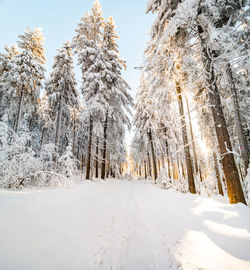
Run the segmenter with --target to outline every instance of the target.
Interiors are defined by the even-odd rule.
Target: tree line
[[[75,35],[71,42],[66,41],[55,56],[51,74],[45,79],[45,57],[44,38],[41,29],[27,29],[24,34],[20,35],[16,45],[5,47],[5,52],[0,54],[0,186],[7,188],[17,188],[21,186],[36,185],[40,186],[49,185],[57,185],[80,170],[86,172],[86,179],[100,178],[104,179],[110,175],[118,177],[121,173],[122,165],[125,160],[126,146],[124,140],[126,127],[130,128],[131,124],[128,116],[131,112],[132,98],[129,93],[130,87],[122,76],[122,72],[126,67],[126,63],[120,57],[117,43],[118,37],[115,30],[115,24],[112,17],[104,19],[99,1],[95,1],[90,11],[82,18],[75,31]],[[80,87],[78,88],[74,71],[74,55],[76,55],[77,63],[80,68],[82,76]]]
[[[249,116],[249,78],[248,73],[249,53],[249,19],[248,15],[249,10],[248,1],[222,0],[208,0],[183,1],[153,0],[148,3],[147,12],[152,12],[157,15],[151,30],[151,39],[148,43],[145,52],[140,83],[136,99],[134,122],[135,128],[135,134],[132,144],[131,154],[135,162],[138,175],[146,177],[151,176],[157,181],[164,174],[169,180],[163,184],[169,186],[175,186],[178,190],[200,193],[205,189],[209,194],[228,194],[231,203],[241,202],[246,203],[247,184],[245,180],[249,164],[250,127]]]

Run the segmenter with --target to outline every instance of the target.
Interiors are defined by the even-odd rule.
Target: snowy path
[[[250,269],[250,209],[242,205],[233,206],[226,203],[190,195],[179,194],[172,191],[167,191],[136,181],[132,182],[113,180],[102,182],[85,182],[72,189],[63,190],[28,191],[14,192],[0,191],[0,270],[167,270],[182,269],[199,270],[203,269],[238,270]]]

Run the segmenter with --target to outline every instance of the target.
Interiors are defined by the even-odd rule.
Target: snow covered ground
[[[170,191],[162,190],[154,186],[137,181],[108,180],[96,182],[86,181],[72,189],[50,190],[28,190],[16,192],[0,190],[0,270],[7,270],[141,270],[194,269],[239,270],[250,269],[250,209],[242,205],[231,205],[226,202],[208,199],[188,194],[181,194]]]

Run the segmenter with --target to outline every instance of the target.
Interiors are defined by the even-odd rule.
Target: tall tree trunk
[[[151,161],[150,157],[149,152],[147,152],[148,160],[148,166],[149,172],[149,176],[152,177],[152,172],[151,165]]]
[[[195,173],[197,176],[198,172],[198,163],[196,149],[195,145],[193,132],[192,123],[190,112],[189,101],[188,103],[188,99],[186,96],[186,102],[188,115],[189,121],[190,133],[192,142],[192,146],[194,159],[194,165]]]
[[[219,169],[218,162],[218,160],[215,152],[213,152],[213,156],[214,164],[215,171],[217,182],[218,190],[220,195],[224,196],[224,194],[221,181]]]
[[[106,178],[110,177],[109,176],[110,166],[110,159],[108,154],[106,154],[106,161],[107,159],[106,166]]]
[[[154,179],[156,183],[157,175],[157,171],[156,160],[155,155],[153,142],[152,137],[152,133],[151,129],[149,129],[148,134],[149,139],[151,148],[152,156],[153,167]]]
[[[15,133],[19,132],[18,131],[20,119],[22,109],[23,97],[24,96],[23,87],[22,88],[21,93],[19,99],[18,109],[15,123],[14,128]]]
[[[46,129],[47,128],[43,127],[42,132],[40,146],[40,152],[42,148],[42,147],[44,143],[45,133],[46,133]]]
[[[97,136],[96,143],[96,175],[95,175],[97,179],[98,177],[98,156],[99,152],[98,154],[99,150],[99,139]]]
[[[192,161],[190,153],[189,143],[188,140],[186,123],[184,113],[182,97],[181,89],[180,85],[178,81],[176,81],[176,89],[179,107],[179,111],[181,119],[181,123],[182,135],[184,147],[184,152],[187,169],[188,179],[189,192],[195,194],[196,192],[194,179],[193,170]]]
[[[86,177],[87,180],[91,179],[90,178],[91,160],[92,144],[92,136],[93,124],[93,120],[91,115],[90,116],[89,136],[88,151],[87,160]]]
[[[220,152],[222,165],[227,185],[229,199],[232,204],[240,202],[246,204],[246,202],[242,188],[240,180],[233,153],[232,152],[232,147],[231,142],[228,131],[225,118],[222,107],[220,94],[217,86],[215,74],[211,56],[213,53],[208,49],[206,45],[206,41],[201,37],[203,30],[201,26],[198,26],[198,30],[200,35],[200,41],[201,41],[204,64],[206,70],[206,74],[210,74],[210,77],[207,76],[208,91],[209,99],[210,103],[215,126],[216,134]]]
[[[76,124],[75,115],[72,117],[74,117],[73,124],[73,139],[72,152],[74,156],[75,154],[76,140]]]
[[[145,180],[147,177],[147,172],[146,165],[146,161],[144,159],[144,168]]]
[[[166,138],[165,142],[166,148],[167,161],[168,173],[169,178],[171,178],[170,164],[169,149],[168,141]]]
[[[162,168],[165,169],[165,164],[164,155],[161,156]]]
[[[249,164],[248,149],[248,145],[247,141],[242,124],[242,120],[240,111],[239,106],[237,91],[235,83],[232,72],[231,66],[228,62],[226,69],[227,69],[227,73],[230,81],[231,87],[231,91],[234,105],[235,123],[237,128],[238,138],[240,146],[241,155],[244,163],[244,174],[247,175],[247,171]]]
[[[62,98],[63,100],[62,94],[61,94],[59,102],[59,105],[57,119],[56,128],[55,143],[56,151],[58,154],[58,148],[60,136],[61,129],[61,125],[62,111]]]
[[[105,176],[106,160],[106,155],[107,139],[107,132],[108,116],[108,111],[106,114],[106,117],[104,125],[104,138],[103,153],[102,160],[101,175],[101,179],[105,180]]]

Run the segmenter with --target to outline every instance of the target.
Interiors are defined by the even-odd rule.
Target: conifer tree
[[[51,117],[50,115],[51,120],[55,123],[55,140],[54,140],[57,153],[59,151],[60,141],[62,136],[61,131],[62,127],[69,121],[70,117],[70,107],[78,104],[77,94],[76,89],[76,84],[75,77],[73,69],[73,57],[70,44],[71,43],[67,42],[63,44],[62,48],[58,50],[58,54],[55,56],[54,61],[53,70],[50,75],[46,83],[46,94],[48,98],[50,109]]]

